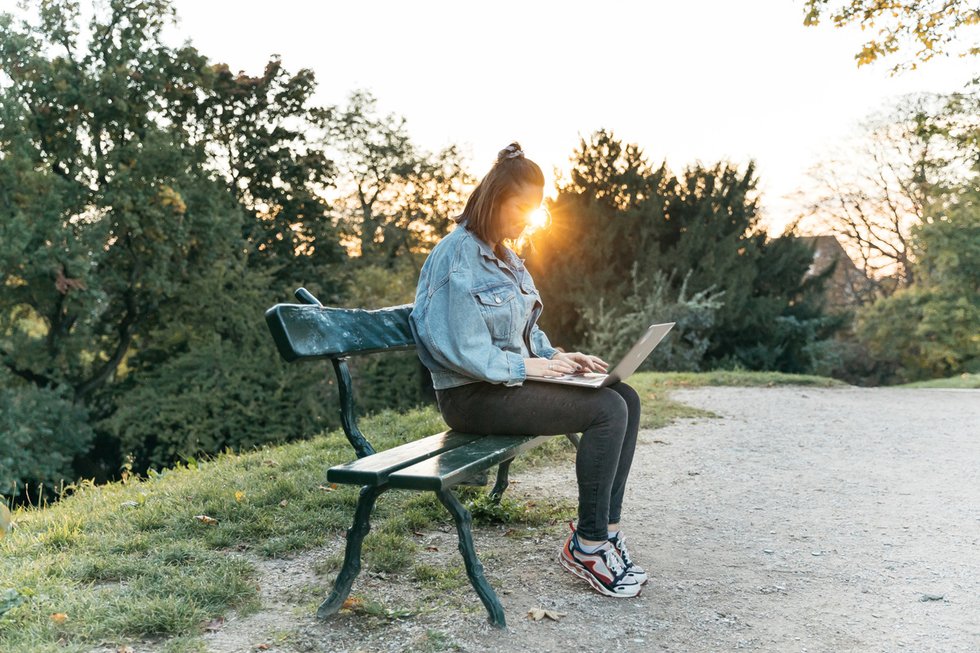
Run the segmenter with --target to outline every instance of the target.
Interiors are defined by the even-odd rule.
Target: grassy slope
[[[353,452],[340,431],[305,441],[239,455],[227,454],[208,462],[172,469],[141,479],[96,487],[83,483],[61,502],[43,509],[19,510],[14,515],[15,530],[0,543],[0,649],[5,652],[88,651],[97,643],[122,644],[148,638],[163,638],[165,651],[200,651],[199,636],[208,621],[233,609],[246,613],[259,608],[254,566],[248,556],[277,557],[321,545],[329,538],[339,538],[350,524],[358,489],[324,486],[324,469],[350,460]],[[390,492],[380,498],[365,545],[365,570],[412,574],[421,584],[446,583],[444,572],[415,564],[415,543],[403,534],[451,521],[432,493]],[[644,428],[657,428],[679,417],[709,416],[704,412],[669,400],[670,388],[704,385],[840,385],[830,380],[813,377],[728,372],[705,374],[639,374],[630,379],[644,400]],[[495,522],[518,523],[538,527],[575,517],[575,505],[538,501],[524,506],[505,497],[500,507],[487,503],[484,488],[458,488],[458,495],[468,504],[477,525]],[[400,414],[385,413],[363,420],[362,429],[379,451],[445,429],[442,420],[431,407]],[[574,451],[564,438],[557,438],[515,461],[513,471],[574,459]],[[328,588],[339,559],[321,568]]]

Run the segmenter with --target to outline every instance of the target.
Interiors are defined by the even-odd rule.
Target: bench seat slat
[[[346,464],[332,467],[327,471],[327,480],[334,483],[377,486],[384,483],[392,472],[406,466],[412,465],[484,437],[483,436],[461,433],[450,430],[382,451]]]
[[[452,487],[480,471],[496,465],[540,444],[553,436],[506,436],[490,435],[450,450],[407,467],[399,469],[388,476],[388,484],[394,488],[441,491]]]

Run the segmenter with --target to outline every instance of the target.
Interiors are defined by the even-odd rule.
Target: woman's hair
[[[469,197],[462,214],[454,220],[463,225],[486,243],[499,243],[498,209],[501,203],[516,193],[522,185],[529,184],[544,186],[544,176],[538,165],[525,157],[519,143],[513,142],[498,153],[496,162]]]

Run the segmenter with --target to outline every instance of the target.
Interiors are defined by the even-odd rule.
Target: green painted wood
[[[362,354],[415,348],[415,344],[408,320],[413,305],[405,305],[372,310],[325,307],[317,305],[277,304],[266,311],[265,318],[281,356],[288,362],[303,359],[332,358],[353,354]]]
[[[483,572],[483,567],[476,554],[471,531],[471,515],[450,490],[436,491],[437,496],[453,517],[457,528],[459,549],[462,556],[469,580],[488,611],[490,624],[501,629],[506,628],[506,622],[503,608],[492,587],[486,579]]]
[[[386,482],[392,473],[404,467],[414,465],[425,460],[486,437],[449,431],[441,433],[407,443],[346,464],[332,467],[327,471],[327,481],[336,483],[360,485],[379,485]]]
[[[361,490],[352,527],[347,532],[347,541],[343,566],[335,583],[333,591],[317,610],[317,618],[324,619],[339,611],[350,592],[353,583],[361,568],[361,551],[363,540],[370,530],[370,516],[378,496],[388,489],[386,486],[376,487],[365,486]]]
[[[523,452],[546,441],[552,436],[502,436],[492,435],[483,437],[415,464],[390,473],[387,478],[388,483],[395,488],[439,491],[448,489],[483,469],[496,465],[514,457]]]
[[[340,414],[342,427],[349,442],[354,449],[358,458],[363,458],[375,454],[375,450],[358,428],[354,403],[352,381],[346,358],[333,358],[332,362],[338,382],[338,394],[340,405]]]

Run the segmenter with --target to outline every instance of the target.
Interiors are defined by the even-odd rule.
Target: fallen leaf
[[[284,499],[279,503],[280,508],[281,507],[285,507],[288,506],[288,500]]]
[[[264,460],[262,464],[266,466],[273,467],[279,466],[277,462],[273,460]]]
[[[265,643],[261,643],[263,644],[258,644],[256,647],[257,650],[269,650],[271,646]]]
[[[342,609],[354,609],[360,606],[363,602],[361,598],[357,597],[350,597],[345,600],[342,606]]]
[[[131,647],[127,645],[121,645],[116,649],[116,653],[135,653],[135,650]]]
[[[565,613],[537,608],[533,608],[528,613],[528,617],[536,621],[540,621],[546,617],[554,621],[558,621],[563,617],[568,615]]]
[[[244,500],[245,496],[245,492],[243,491],[236,491],[234,497],[235,495],[236,502],[241,502]]]
[[[321,484],[317,486],[317,489],[328,492],[332,491],[336,488],[336,484],[334,484],[330,486],[326,486]]]
[[[429,551],[434,552],[438,552],[439,550],[437,546],[431,545],[426,547],[426,550]]]
[[[218,525],[218,520],[209,516],[205,515],[197,515],[193,518],[206,525]]]
[[[50,615],[50,619],[56,624],[62,624],[66,622],[69,616],[65,613],[55,613]]]

